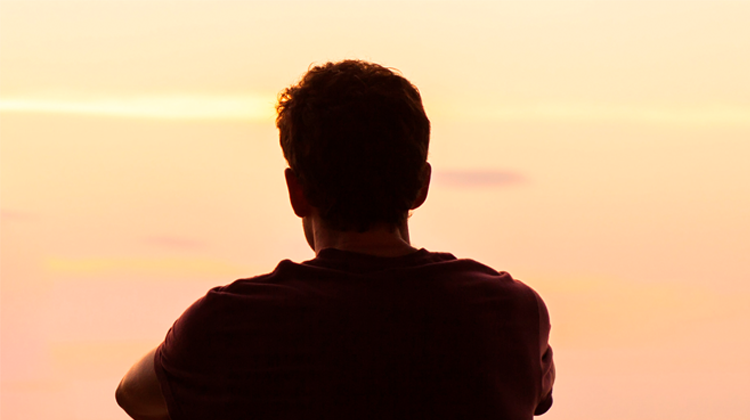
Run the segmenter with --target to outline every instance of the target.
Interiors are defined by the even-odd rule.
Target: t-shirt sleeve
[[[549,344],[550,322],[548,311],[544,302],[538,294],[534,293],[536,297],[539,314],[539,319],[540,367],[540,390],[539,401],[533,415],[541,415],[548,411],[552,404],[552,390],[555,378],[555,368],[553,358],[553,351]]]
[[[202,382],[202,371],[206,362],[206,344],[210,342],[208,326],[212,323],[212,313],[209,294],[194,303],[179,317],[168,331],[164,340],[158,348],[155,354],[154,365],[170,415],[173,420],[186,418],[185,413],[186,408],[181,406],[180,401],[186,387],[191,388]]]

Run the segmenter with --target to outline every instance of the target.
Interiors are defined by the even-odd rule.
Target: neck
[[[385,257],[396,257],[405,255],[418,251],[410,245],[408,226],[406,222],[396,228],[389,226],[377,225],[365,232],[347,231],[340,231],[327,228],[319,218],[312,217],[304,221],[307,239],[316,254],[327,248],[334,248],[340,250]]]

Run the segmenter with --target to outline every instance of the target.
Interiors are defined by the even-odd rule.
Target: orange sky
[[[744,419],[750,410],[746,383],[750,362],[746,355],[750,292],[750,170],[745,161],[750,154],[750,2],[718,2],[225,2],[0,1],[0,89],[1,325],[0,416],[4,419],[125,419],[113,401],[114,387],[131,362],[157,344],[182,310],[212,286],[271,270],[280,259],[304,260],[312,257],[286,199],[273,113],[275,93],[296,80],[311,63],[357,56],[398,68],[421,89],[433,126],[430,160],[436,174],[429,199],[411,220],[414,245],[477,259],[524,280],[542,294],[550,308],[559,374],[555,404],[544,419]]]

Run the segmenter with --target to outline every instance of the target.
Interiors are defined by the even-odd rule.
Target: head
[[[425,199],[430,167],[426,162],[429,144],[430,124],[423,108],[419,91],[408,80],[391,70],[376,64],[353,60],[312,67],[297,84],[284,90],[279,97],[277,124],[284,155],[289,165],[287,181],[297,182],[308,204],[316,209],[322,221],[332,230],[365,232],[374,226],[384,225],[396,229],[405,222],[410,210],[420,205]]]

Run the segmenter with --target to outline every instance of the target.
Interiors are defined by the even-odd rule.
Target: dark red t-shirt
[[[156,371],[173,420],[196,419],[528,419],[549,409],[554,370],[549,342],[549,319],[543,300],[528,286],[477,262],[427,250],[391,259],[325,248],[315,259],[299,264],[283,260],[272,273],[214,288],[190,307],[173,325],[155,356]]]

